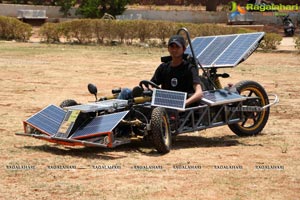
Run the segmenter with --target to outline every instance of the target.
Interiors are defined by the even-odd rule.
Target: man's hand
[[[201,99],[203,96],[202,90],[200,84],[194,84],[194,88],[195,92],[191,97],[186,100],[186,106],[187,106],[191,104],[200,100],[201,100]]]

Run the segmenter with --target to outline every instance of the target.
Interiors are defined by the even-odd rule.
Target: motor
[[[287,15],[283,17],[282,22],[283,20],[284,32],[285,36],[293,36],[295,32],[295,24],[294,26],[293,22],[289,16],[290,15]]]

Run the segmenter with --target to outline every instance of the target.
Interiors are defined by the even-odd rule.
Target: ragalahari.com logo
[[[245,15],[247,12],[247,10],[239,5],[237,5],[237,3],[233,1],[230,2],[231,6],[231,10],[230,19],[232,19],[238,15]]]
[[[292,5],[274,4],[252,4],[250,3],[246,4],[246,7],[242,7],[235,2],[234,1],[230,1],[232,2],[229,2],[231,8],[230,12],[230,18],[231,20],[237,16],[238,15],[245,15],[248,11],[257,12],[264,12],[269,11],[276,12],[280,11],[291,12],[297,12],[300,10],[300,6],[297,4]]]

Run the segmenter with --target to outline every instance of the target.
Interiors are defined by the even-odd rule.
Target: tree
[[[101,16],[99,7],[101,2],[100,1],[102,0],[83,0],[78,8],[76,13],[79,14],[80,14],[86,18],[100,18]]]
[[[58,0],[57,3],[57,5],[61,7],[60,10],[60,12],[62,12],[64,17],[66,17],[71,14],[69,12],[72,7],[75,6],[76,2],[76,0]]]
[[[206,11],[217,11],[217,0],[207,0],[206,5]]]
[[[129,2],[131,0],[83,0],[80,5],[77,11],[77,14],[81,14],[82,15],[86,18],[100,18],[106,13],[107,13],[114,16],[121,14],[125,11],[125,7]]]

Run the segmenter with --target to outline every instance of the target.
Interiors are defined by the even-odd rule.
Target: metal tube
[[[183,27],[184,28],[180,28],[177,32],[177,35],[179,35],[181,31],[184,31],[187,37],[188,41],[192,54],[195,66],[196,66],[200,67],[203,72],[203,73],[208,79],[212,85],[216,88],[217,88],[215,84],[210,78],[208,74],[205,70],[203,66],[201,64],[197,59],[194,52],[191,41],[189,32],[188,32],[187,28]]]

